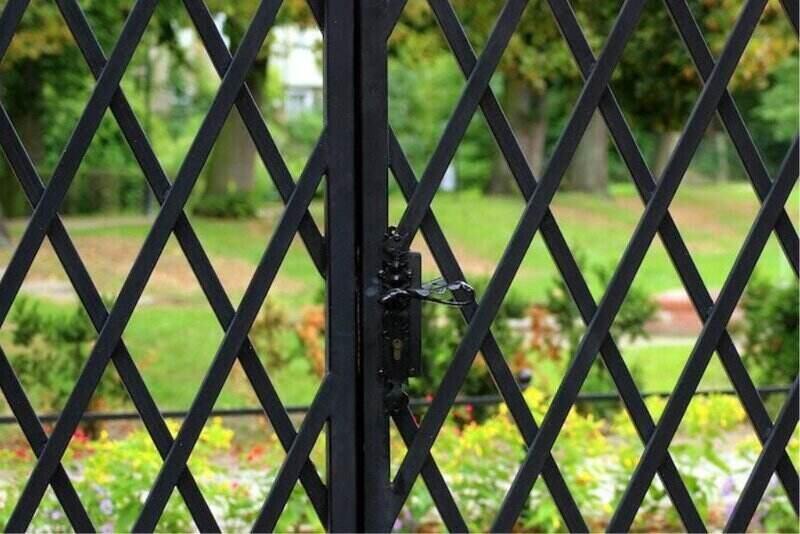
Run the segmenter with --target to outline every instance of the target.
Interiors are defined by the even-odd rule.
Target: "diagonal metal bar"
[[[796,379],[788,398],[777,419],[775,427],[770,436],[766,441],[753,470],[750,475],[744,489],[737,502],[725,528],[726,532],[746,532],[749,524],[765,492],[770,479],[797,425],[798,419],[798,380]]]
[[[800,8],[797,3],[790,0],[781,0],[782,5],[789,18],[791,24],[793,28],[796,35],[798,34],[798,20],[800,16]]]
[[[630,172],[641,198],[647,202],[651,196],[656,184],[610,87],[600,102],[600,109],[617,148]],[[713,301],[688,250],[671,216],[667,212],[659,229],[659,234],[700,319],[704,321],[713,305]],[[724,332],[717,349],[727,373],[762,443],[769,434],[772,423],[755,385],[749,375],[729,334]],[[595,61],[592,51],[578,25],[575,15],[566,0],[549,0],[557,22],[584,76],[588,75]],[[778,473],[791,501],[796,503],[798,492],[798,475],[789,456],[785,454],[778,467]],[[720,107],[724,107],[727,98],[723,97]]]
[[[713,351],[741,296],[793,187],[798,178],[798,142],[796,138],[767,197],[741,249],[733,267],[693,349],[688,361],[666,406],[655,431],[648,442],[642,457],[609,525],[611,531],[626,530],[630,525],[652,479],[651,475],[660,462],[676,431],[709,362]]]
[[[48,232],[52,245],[89,317],[95,329],[99,333],[108,315],[101,297],[60,219],[56,217]],[[113,359],[116,368],[160,454],[165,455],[172,442],[171,435],[154,402],[126,347],[121,343]],[[18,178],[31,205],[36,206],[44,191],[44,185],[37,173],[3,107],[0,104],[0,141],[8,162]],[[199,528],[211,531],[219,529],[191,474],[187,471],[181,482],[180,488],[189,509]]]
[[[187,461],[233,365],[236,355],[240,350],[268,292],[303,217],[316,191],[324,169],[323,157],[324,147],[321,142],[315,150],[257,267],[202,384],[182,425],[141,512],[134,526],[135,532],[153,530]]]
[[[16,376],[3,350],[0,347],[0,388],[19,425],[36,456],[39,456],[47,440],[47,436],[32,406]],[[84,507],[63,466],[59,464],[51,481],[52,488],[65,513],[73,528],[79,532],[94,532],[95,528]]]
[[[433,456],[429,455],[421,474],[437,509],[445,525],[450,532],[468,532],[468,528],[444,478],[435,462]],[[410,407],[406,408],[392,415],[401,437],[407,446],[412,442],[414,436],[419,429]]]
[[[220,325],[226,330],[234,314],[234,309],[200,241],[185,214],[181,213],[174,228],[174,233]],[[157,159],[121,88],[112,100],[111,109],[130,147],[159,203],[163,203],[170,186],[169,180]],[[288,450],[296,435],[296,431],[271,382],[264,370],[252,345],[248,339],[239,355],[240,363],[279,439],[284,449]],[[58,0],[61,11],[81,51],[95,76],[99,76],[106,61],[102,51],[83,13],[75,0]],[[327,517],[326,489],[317,472],[309,462],[300,477],[319,516]],[[302,234],[305,220],[300,229]],[[170,444],[172,435],[168,434]]]
[[[3,58],[12,40],[23,15],[31,0],[9,0],[0,14],[0,61]]]
[[[702,92],[659,184],[649,202],[597,311],[580,344],[576,355],[552,402],[538,435],[506,498],[493,528],[499,530],[510,527],[518,516],[527,495],[541,470],[541,454],[550,450],[570,410],[600,347],[620,307],[662,220],[721,97],[764,7],[765,0],[751,0],[745,7],[708,82]]]
[[[270,175],[284,203],[288,201],[295,186],[290,173],[277,147],[266,123],[247,85],[245,85],[237,97],[235,104],[241,118],[247,129],[259,155]],[[218,27],[203,0],[184,0],[184,4],[217,73],[222,78],[227,71],[232,60],[232,56],[226,45]],[[300,227],[300,235],[319,273],[325,278],[325,240],[309,212],[306,213]]]
[[[410,244],[433,199],[447,168],[455,153],[488,86],[492,76],[522,16],[529,0],[508,0],[498,18],[480,58],[471,72],[465,88],[432,156],[412,197],[398,225],[401,234],[406,236],[407,244]]]
[[[24,489],[11,518],[14,528],[23,529],[31,520],[26,507],[40,499],[58,461],[68,445],[71,436],[97,385],[130,317],[188,197],[203,165],[243,83],[247,72],[271,25],[280,2],[263,0],[212,105],[198,132],[181,169],[177,180],[167,195],[154,224],[121,290],[113,309],[100,334],[65,408]],[[119,54],[114,50],[97,86],[102,86],[109,72],[116,73],[110,66]],[[139,0],[128,20],[140,21],[145,0]],[[34,218],[53,190],[55,183],[51,183],[34,214]],[[132,23],[128,22],[123,32],[123,37]]]
[[[398,476],[407,480],[418,474],[425,454],[430,448],[467,373],[485,335],[524,257],[536,231],[548,209],[549,203],[585,129],[620,57],[624,46],[637,23],[644,4],[643,0],[626,0],[598,62],[583,90],[555,151],[544,177],[529,201],[514,234],[482,299],[425,418],[422,422],[421,428],[400,468]],[[542,436],[539,432],[536,441]]]
[[[718,108],[719,117],[724,125],[759,198],[762,203],[771,186],[771,181],[765,164],[730,93],[726,90],[721,98]],[[707,81],[714,66],[714,59],[707,45],[700,28],[685,0],[665,0],[668,10],[694,62],[697,71],[703,81]],[[788,215],[784,210],[775,228],[776,235],[790,265],[798,276],[798,235]]]
[[[45,237],[47,231],[92,140],[149,20],[157,4],[157,0],[139,0],[131,11],[109,60],[95,87],[57,165],[47,189],[31,216],[30,221],[0,281],[0,326],[5,320],[11,305]]]
[[[332,407],[336,401],[336,395],[339,390],[336,384],[336,375],[328,374],[325,378],[303,421],[294,443],[291,446],[256,520],[253,528],[253,532],[270,532],[274,531],[281,514],[298,480],[301,470],[306,463],[330,414]]]
[[[554,260],[584,320],[588,324],[596,310],[596,304],[575,260],[550,211],[547,212],[542,227],[542,234]],[[490,87],[480,103],[487,122],[526,200],[530,198],[536,185],[535,179],[510,126]],[[601,353],[641,439],[645,439],[655,426],[615,343],[609,336],[601,349]],[[475,55],[451,5],[445,0],[431,0],[430,3],[461,68],[465,75],[474,67]],[[659,472],[669,494],[688,529],[695,531],[703,529],[703,522],[670,457]],[[585,40],[569,5],[565,3],[566,10],[575,24],[573,37]],[[584,74],[588,76],[591,66],[587,66]],[[560,16],[556,13],[557,23]]]
[[[530,444],[538,431],[538,427],[491,331],[489,330],[481,346],[481,351],[501,395],[505,400],[511,414],[526,444]],[[429,210],[421,225],[421,231],[442,275],[448,280],[467,280],[433,212]],[[565,523],[571,531],[588,531],[588,528],[555,462],[552,457],[547,460],[543,474],[545,481]],[[406,199],[410,198],[417,184],[417,180],[393,131],[390,131],[390,163],[395,177]],[[395,481],[394,489],[398,497],[395,504],[396,512],[399,512],[414,484],[399,484]],[[474,315],[476,308],[475,303],[461,308],[465,321],[469,322]]]
[[[408,1],[409,0],[388,0],[386,4],[385,21],[386,25],[385,34],[385,38],[388,40],[397,24],[400,17]]]

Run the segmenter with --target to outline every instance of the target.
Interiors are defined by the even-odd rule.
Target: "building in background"
[[[273,71],[278,73],[284,90],[284,110],[287,116],[291,117],[302,113],[321,109],[323,96],[322,49],[322,37],[317,29],[304,29],[293,26],[275,27],[272,59]]]

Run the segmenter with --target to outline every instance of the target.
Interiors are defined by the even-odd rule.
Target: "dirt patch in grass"
[[[496,268],[495,262],[486,259],[470,253],[463,247],[451,242],[450,245],[452,251],[458,261],[462,271],[468,276],[490,276]],[[438,277],[439,271],[436,262],[432,253],[423,239],[417,237],[414,241],[412,250],[422,253],[423,270],[427,273],[431,273],[435,272]]]
[[[141,242],[135,239],[105,236],[78,236],[73,241],[88,270],[101,293],[107,295],[116,295],[125,279],[141,247]],[[178,303],[196,299],[202,295],[200,286],[190,266],[178,244],[171,239],[161,256],[144,292],[143,303]],[[23,286],[23,292],[56,300],[68,300],[75,296],[65,273],[49,242],[45,242],[36,258]],[[211,262],[229,295],[241,294],[248,285],[255,266],[244,260],[213,256]],[[275,287],[277,293],[297,291],[298,282],[286,276],[281,276]],[[13,253],[13,249],[0,250],[0,270],[6,265]]]

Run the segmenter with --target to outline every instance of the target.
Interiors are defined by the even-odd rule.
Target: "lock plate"
[[[419,376],[421,369],[421,300],[403,297],[383,300],[383,355],[381,372],[385,379],[399,385],[406,383],[409,377]],[[384,295],[400,292],[404,294],[412,288],[417,287],[421,284],[421,255],[404,249],[402,237],[395,228],[390,228],[385,238],[383,267],[380,274]]]

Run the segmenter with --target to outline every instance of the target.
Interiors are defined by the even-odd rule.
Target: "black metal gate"
[[[33,214],[0,284],[0,322],[4,321],[43,240],[48,237],[100,336],[52,433],[46,434],[4,354],[0,351],[0,386],[38,460],[5,529],[26,530],[50,485],[77,531],[92,531],[93,526],[60,461],[108,363],[114,364],[164,462],[133,529],[154,530],[172,492],[178,489],[200,531],[220,530],[186,463],[236,359],[242,365],[287,455],[253,529],[273,530],[296,482],[302,484],[323,524],[332,531],[390,531],[416,480],[422,477],[448,529],[458,532],[468,528],[430,451],[475,358],[480,352],[529,450],[494,522],[494,530],[511,531],[535,481],[541,474],[570,531],[588,529],[550,451],[597,355],[602,357],[645,448],[608,529],[628,530],[654,477],[658,474],[687,530],[702,531],[706,528],[667,450],[714,351],[718,353],[763,447],[727,526],[728,531],[745,530],[774,472],[798,512],[798,474],[785,449],[799,417],[797,378],[776,421],[772,421],[727,331],[729,320],[770,234],[775,234],[795,275],[798,271],[798,237],[784,207],[798,177],[798,140],[794,141],[778,173],[771,179],[727,87],[768,0],[747,0],[720,56],[714,59],[685,0],[663,0],[705,84],[666,169],[658,179],[650,171],[610,88],[610,78],[648,0],[625,0],[600,55],[595,58],[568,0],[548,0],[550,10],[586,82],[544,174],[536,179],[488,83],[526,7],[528,0],[507,0],[482,53],[477,57],[449,0],[428,0],[463,75],[466,87],[423,174],[417,179],[388,121],[387,39],[406,3],[402,0],[308,0],[324,36],[325,128],[301,176],[294,183],[246,84],[246,75],[273,22],[281,0],[262,0],[240,47],[231,55],[203,0],[183,2],[223,82],[174,182],[167,178],[119,84],[158,1],[136,0],[115,47],[105,56],[76,0],[55,1],[98,83],[46,188],[4,109],[0,106],[0,143],[33,208]],[[174,441],[120,337],[171,234],[176,237],[226,335]],[[112,309],[107,310],[58,215],[58,209],[107,108],[114,116],[161,208]],[[238,309],[234,309],[183,210],[225,119],[236,106],[286,206]],[[585,321],[586,333],[543,421],[536,423],[489,328],[538,230]],[[599,109],[644,203],[644,212],[601,302],[596,303],[549,206],[593,113]],[[477,304],[430,205],[469,123],[480,108],[527,205],[485,292]],[[327,286],[327,373],[299,430],[294,428],[247,336],[295,234],[299,234]],[[658,425],[653,421],[609,330],[656,233],[660,237],[704,326]],[[672,218],[668,207],[714,114],[723,122],[762,205],[719,297],[713,300]],[[418,301],[449,288],[469,325],[437,392],[419,424],[406,404],[403,382],[419,371]],[[417,286],[415,258],[408,250],[417,232],[423,236],[446,283],[438,286]],[[0,57],[5,53],[30,0],[8,0],[0,17]],[[388,191],[390,173],[409,203],[396,228],[389,228]],[[392,420],[409,448],[395,476],[390,476],[389,433]],[[323,175],[326,181],[325,236],[307,210]],[[323,476],[308,458],[321,431],[327,430],[327,473]],[[795,33],[798,29],[798,3],[782,2]]]

